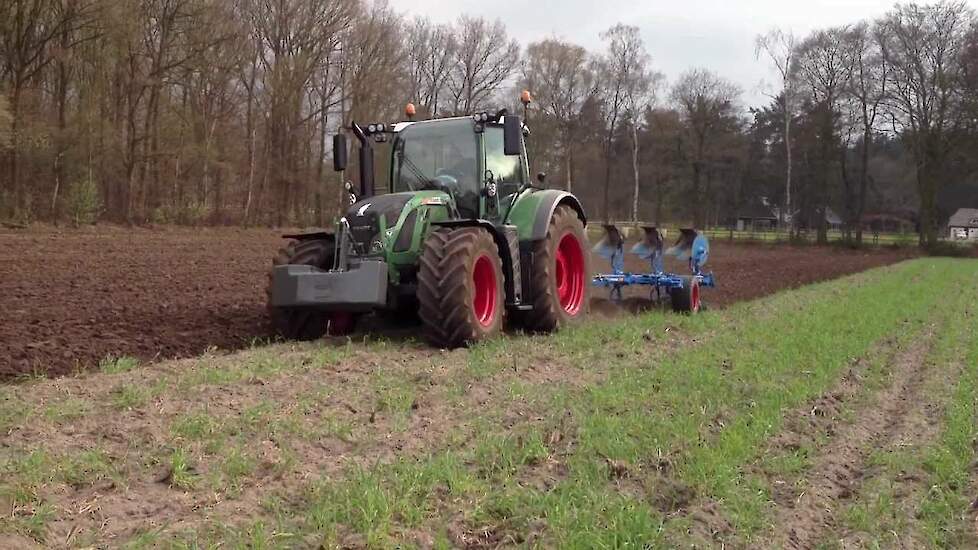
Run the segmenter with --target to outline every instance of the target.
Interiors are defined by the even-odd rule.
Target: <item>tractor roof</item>
[[[464,120],[472,121],[472,117],[468,116],[458,116],[456,117],[439,118],[414,121],[406,121],[398,122],[393,125],[393,131],[396,133],[402,131],[407,128],[414,125],[420,125],[450,122]]]

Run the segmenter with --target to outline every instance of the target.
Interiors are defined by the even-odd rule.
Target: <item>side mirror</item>
[[[522,154],[522,126],[520,117],[508,115],[504,117],[504,154],[508,156],[514,156]]]
[[[348,161],[348,153],[347,140],[345,134],[336,134],[333,138],[333,162],[334,170],[338,172],[343,171],[346,169]]]
[[[536,177],[537,181],[541,184],[544,184],[547,176],[548,175],[544,172],[539,172]]]

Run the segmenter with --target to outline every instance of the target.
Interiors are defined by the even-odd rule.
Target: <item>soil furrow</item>
[[[864,406],[857,411],[851,423],[836,430],[831,427],[827,430],[831,440],[820,449],[805,477],[805,490],[779,508],[779,513],[774,523],[772,547],[805,549],[814,547],[828,527],[832,525],[839,502],[851,498],[867,474],[867,460],[872,451],[912,437],[935,437],[937,430],[928,423],[929,405],[922,395],[922,389],[928,369],[925,359],[934,339],[934,332],[932,327],[904,349],[898,352],[890,362],[889,377],[885,386]],[[841,390],[813,405],[809,414],[822,415],[829,406],[840,410],[852,380],[843,380]]]
[[[881,525],[874,526],[875,533],[865,533],[841,527],[832,529],[831,538],[843,548],[864,548],[874,546],[873,536],[885,535],[887,540],[900,548],[918,548],[926,546],[926,540],[919,527],[911,518],[918,517],[920,503],[929,489],[928,474],[915,456],[926,451],[942,434],[945,409],[952,395],[940,389],[953,388],[962,372],[962,363],[956,362],[951,364],[933,365],[927,371],[927,390],[926,398],[917,399],[921,404],[911,410],[897,421],[884,456],[892,456],[887,461],[890,465],[876,463],[871,471],[867,471],[861,483],[861,489],[855,496],[855,503],[871,507],[880,498],[875,491],[885,491],[890,513],[903,519],[898,520],[899,529],[892,529],[885,533],[881,532]],[[896,460],[902,463],[898,466],[891,464]],[[885,518],[873,518],[882,522]]]

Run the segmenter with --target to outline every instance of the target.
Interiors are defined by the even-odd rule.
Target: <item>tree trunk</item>
[[[701,191],[702,169],[701,162],[698,160],[693,162],[693,186],[692,190],[693,214],[693,225],[697,228],[701,228],[703,223],[703,206],[702,208],[703,199]]]
[[[939,169],[942,165],[943,158],[940,152],[940,145],[933,144],[934,138],[930,136],[924,136],[925,142],[923,156],[923,162],[918,161],[918,188],[920,199],[920,241],[923,246],[930,248],[937,244],[937,226],[936,197],[940,179]]]
[[[857,222],[855,212],[854,200],[851,181],[849,177],[848,168],[848,146],[842,146],[840,149],[840,168],[843,185],[844,199],[845,206],[843,234],[843,240],[848,244],[852,242],[852,231]]]
[[[861,152],[860,176],[857,203],[856,206],[856,216],[857,222],[855,239],[857,244],[861,245],[863,241],[863,228],[862,219],[865,213],[865,207],[869,176],[868,169],[869,150],[872,139],[872,132],[868,125],[867,126],[863,138],[863,146]]]
[[[603,212],[605,223],[611,223],[610,212],[610,190],[611,168],[611,145],[612,139],[611,135],[613,132],[614,125],[612,125],[612,129],[610,130],[605,149],[605,177],[603,193]]]
[[[23,83],[18,79],[15,80],[11,96],[10,108],[11,120],[11,134],[9,158],[9,182],[13,197],[14,211],[20,215],[26,217],[26,213],[21,210],[25,207],[24,194],[19,181],[19,167],[18,163],[20,128],[20,103]]]
[[[243,225],[248,226],[250,222],[255,174],[255,153],[256,134],[254,120],[254,90],[257,74],[257,61],[253,56],[247,91],[246,121],[248,170],[246,196],[243,211]]]
[[[565,159],[566,181],[566,190],[571,193],[573,188],[572,181],[572,155],[571,148],[569,145],[565,147]]]
[[[314,194],[316,225],[321,228],[325,226],[324,190],[326,186],[325,177],[325,157],[327,149],[327,128],[328,118],[327,111],[325,107],[326,97],[322,95],[321,100],[323,104],[321,107],[322,111],[319,130],[319,152],[316,169],[316,176]]]
[[[632,164],[634,179],[633,201],[632,208],[632,222],[638,222],[639,199],[640,187],[639,160],[639,147],[637,126],[633,124],[632,129],[633,146],[632,155]]]
[[[792,172],[791,124],[791,115],[789,111],[788,100],[786,96],[784,99],[784,112],[785,124],[784,128],[785,138],[786,162],[786,176],[785,191],[784,210],[782,213],[782,223],[786,223],[790,229],[793,224],[791,194]]]
[[[656,225],[661,226],[662,218],[662,187],[664,176],[660,173],[656,175],[655,182],[656,182],[655,199],[655,209],[654,222]]]

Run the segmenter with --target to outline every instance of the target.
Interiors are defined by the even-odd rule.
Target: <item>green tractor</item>
[[[315,339],[327,333],[338,335],[352,331],[359,316],[376,310],[420,318],[426,339],[436,347],[453,348],[484,340],[500,332],[505,323],[515,323],[531,332],[550,332],[581,318],[588,311],[591,282],[585,213],[578,199],[570,193],[537,187],[530,181],[522,120],[503,111],[494,114],[478,113],[472,116],[360,126],[355,123],[349,127],[359,143],[360,194],[347,184],[351,205],[333,231],[287,235],[292,241],[274,257],[267,288],[271,318],[280,335],[290,339]],[[386,193],[374,194],[374,143],[391,149]],[[333,140],[334,167],[338,172],[346,169],[348,155],[345,135],[339,134]]]

